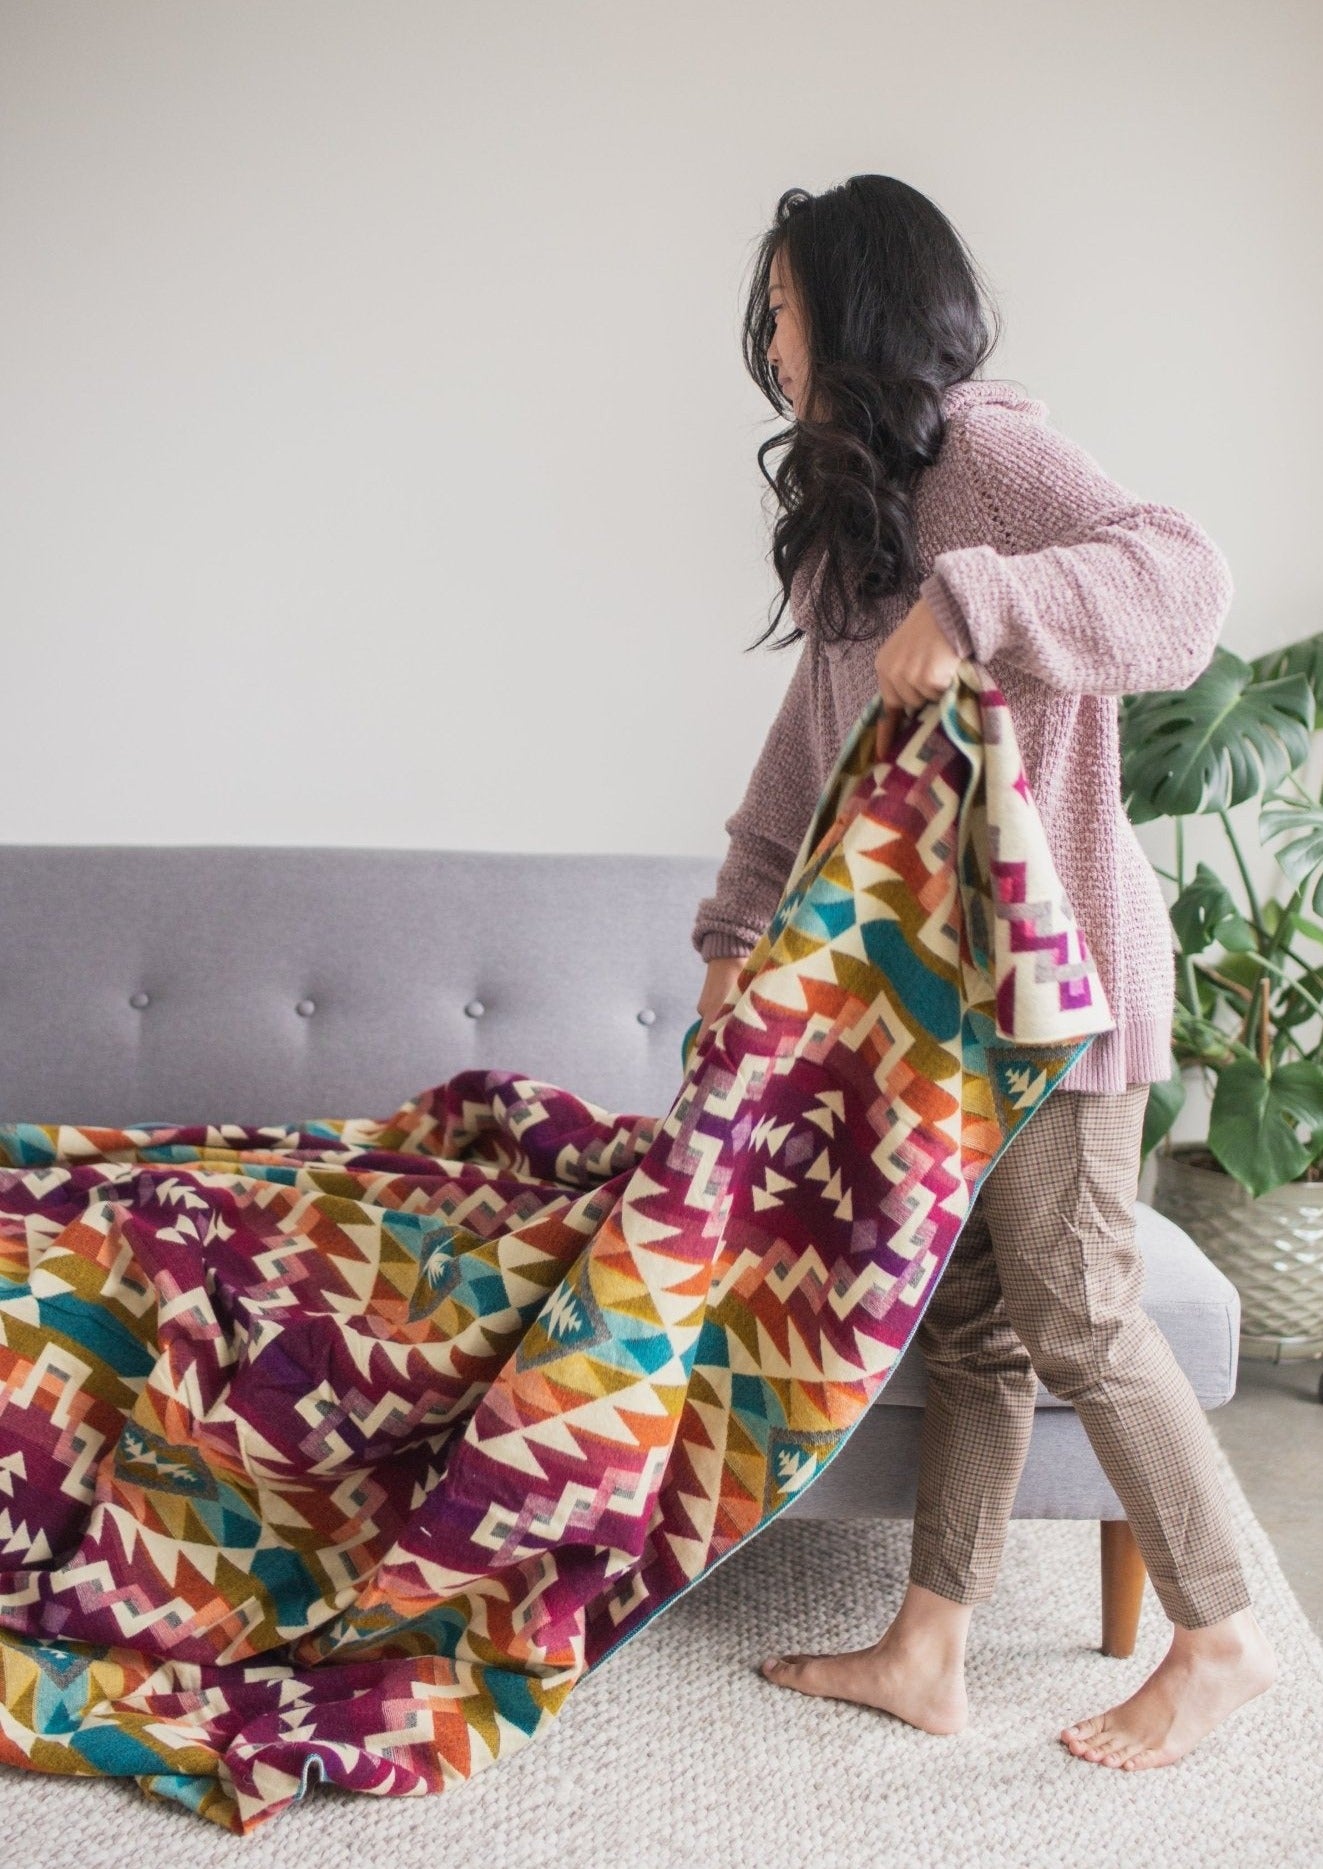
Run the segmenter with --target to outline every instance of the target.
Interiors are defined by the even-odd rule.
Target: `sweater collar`
[[[1049,406],[1040,399],[1032,397],[1016,384],[1006,379],[992,378],[968,378],[948,386],[942,396],[943,415],[948,415],[971,406],[997,404],[1018,409],[1029,415],[1045,420]]]

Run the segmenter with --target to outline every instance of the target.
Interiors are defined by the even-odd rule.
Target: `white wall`
[[[775,424],[743,372],[735,335],[748,265],[780,190],[872,169],[904,176],[948,211],[992,275],[1009,327],[988,373],[1017,377],[1124,483],[1192,510],[1227,552],[1239,587],[1225,642],[1247,653],[1318,627],[1320,186],[1316,99],[1323,15],[1306,1],[1126,0],[1100,11],[1033,0],[824,1],[434,5],[398,0],[28,0],[3,6],[0,30],[0,599],[8,841],[285,842],[712,853],[715,857],[792,661],[745,653],[774,591],[754,448]]]

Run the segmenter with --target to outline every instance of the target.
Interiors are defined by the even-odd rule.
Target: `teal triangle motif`
[[[548,1340],[545,1347],[534,1351],[525,1340],[517,1351],[520,1368],[535,1368],[558,1359],[568,1353],[588,1352],[601,1346],[621,1347],[612,1343],[613,1333],[587,1289],[558,1289],[547,1301],[537,1321]]]
[[[837,901],[824,901],[812,899],[804,904],[793,917],[793,925],[801,931],[827,941],[833,940],[853,926],[856,920],[856,907],[853,897],[836,891]]]
[[[6,1644],[21,1648],[34,1662],[50,1682],[61,1690],[65,1690],[87,1670],[98,1654],[65,1650],[43,1643],[32,1642],[7,1632],[5,1638]]]
[[[808,1487],[819,1474],[848,1430],[830,1431],[793,1430],[774,1426],[769,1434],[764,1486],[763,1515],[774,1512]]]
[[[122,1429],[115,1462],[117,1470],[134,1483],[155,1491],[211,1500],[217,1497],[215,1478],[203,1460],[192,1450],[173,1446],[137,1423],[129,1422]]]

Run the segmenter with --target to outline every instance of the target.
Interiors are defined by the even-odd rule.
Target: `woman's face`
[[[800,311],[788,270],[782,264],[782,256],[779,252],[772,259],[769,275],[768,304],[774,327],[767,354],[781,390],[797,414],[802,408],[808,373],[808,358]]]

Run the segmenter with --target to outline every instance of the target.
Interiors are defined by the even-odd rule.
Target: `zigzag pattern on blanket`
[[[273,1818],[318,1779],[378,1796],[438,1792],[530,1742],[557,1715],[572,1687],[815,1481],[875,1398],[922,1316],[984,1172],[1110,1018],[1086,942],[1059,887],[998,690],[966,662],[946,695],[907,719],[882,761],[873,757],[874,703],[846,739],[775,915],[700,1043],[686,1047],[682,1085],[664,1116],[614,1113],[512,1071],[467,1070],[407,1101],[389,1117],[149,1130],[10,1125],[0,1134],[0,1620],[0,1761],[37,1770],[122,1775],[239,1833]]]

